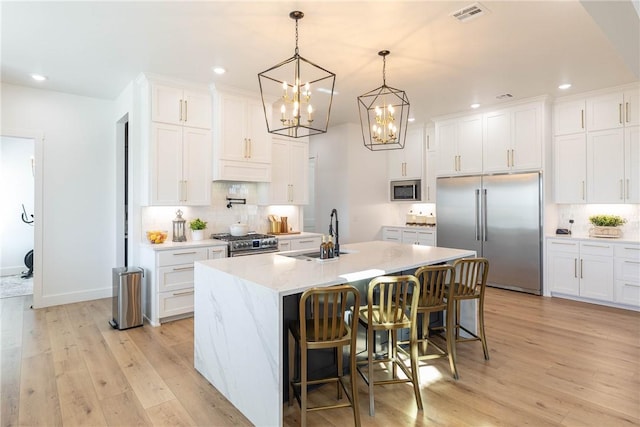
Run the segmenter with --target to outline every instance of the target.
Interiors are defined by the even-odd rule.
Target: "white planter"
[[[204,239],[204,231],[206,230],[191,230],[192,238],[193,241],[199,241]]]

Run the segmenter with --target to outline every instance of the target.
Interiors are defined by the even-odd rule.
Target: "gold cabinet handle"
[[[198,252],[193,251],[191,252],[186,252],[178,253],[174,253],[173,256],[190,255],[196,254]]]
[[[515,167],[514,160],[514,154],[515,150],[513,149],[511,149],[511,167]]]
[[[574,278],[575,278],[579,277],[577,275],[577,260],[578,259],[574,258]]]
[[[581,259],[580,262],[580,277],[582,280],[583,276],[583,259]]]
[[[626,102],[625,109],[626,122],[628,123],[630,122],[629,115],[629,102]]]
[[[183,267],[177,268],[173,268],[173,271],[181,271],[192,270],[195,268],[192,266],[188,267]]]
[[[183,101],[182,99],[178,102],[180,103],[179,116],[179,121],[182,121],[183,113]]]
[[[623,113],[622,114],[623,105],[621,102],[619,105],[619,123],[622,124],[623,122],[623,117],[622,119]]]
[[[251,138],[248,138],[248,158],[252,158],[252,142]]]
[[[174,296],[178,296],[185,295],[194,294],[194,290],[190,290],[190,291],[177,292],[173,292],[172,295]]]
[[[582,109],[581,112],[581,128],[583,129],[585,128],[584,119],[584,109]]]
[[[629,199],[630,197],[630,188],[629,190],[630,185],[630,181],[627,177],[626,182],[626,198]]]
[[[183,200],[186,201],[188,200],[188,182],[189,181],[185,180],[183,182],[184,189],[183,194]]]
[[[506,150],[507,158],[507,167],[508,167],[512,166],[510,164],[510,150],[508,149]]]

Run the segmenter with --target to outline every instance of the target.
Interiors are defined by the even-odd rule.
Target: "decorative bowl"
[[[155,230],[151,230],[146,232],[146,236],[149,243],[154,244],[159,244],[164,243],[168,235],[168,231]]]

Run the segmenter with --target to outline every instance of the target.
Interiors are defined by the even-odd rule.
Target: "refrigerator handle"
[[[480,225],[479,227],[480,221],[480,190],[476,188],[475,193],[475,237],[476,241],[480,241],[479,229],[480,231]]]
[[[483,209],[482,216],[482,224],[483,228],[482,231],[483,239],[486,243],[487,239],[487,190],[483,188],[483,192],[482,209]]]

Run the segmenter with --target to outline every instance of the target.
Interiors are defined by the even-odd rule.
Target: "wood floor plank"
[[[106,421],[102,412],[102,408],[90,378],[86,369],[68,371],[58,374],[56,381],[61,408],[63,423],[66,426],[85,426],[90,425],[94,426],[105,425]]]
[[[120,394],[107,397],[101,400],[102,411],[106,421],[106,425],[112,427],[131,426],[151,426],[153,425],[146,412],[132,389]]]
[[[0,425],[4,427],[10,426],[14,426],[18,424],[20,389],[22,356],[21,358],[21,347],[14,346],[5,349],[3,346],[0,353],[1,370],[0,373],[1,382],[0,391]]]
[[[40,426],[63,426],[63,421],[59,401],[52,354],[48,351],[22,359],[19,414],[19,425]]]
[[[109,348],[113,354],[121,369],[142,405],[145,409],[176,398],[137,346],[131,340],[126,331],[106,330],[102,334]]]
[[[196,424],[187,412],[177,400],[173,399],[162,403],[147,409],[146,411],[154,426],[174,426],[178,427],[183,426],[192,426]]]

